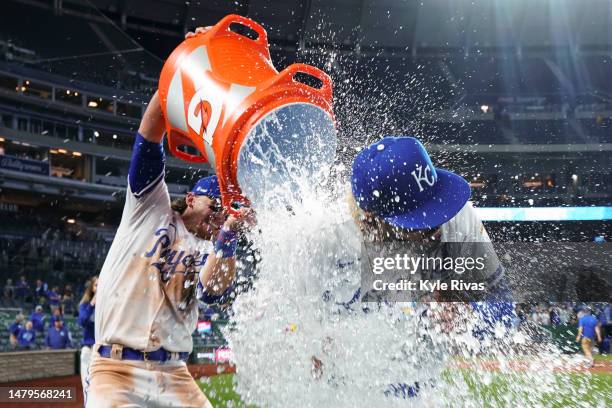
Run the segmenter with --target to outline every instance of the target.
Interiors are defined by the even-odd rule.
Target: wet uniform
[[[179,214],[172,211],[167,187],[164,181],[164,155],[162,145],[149,142],[138,134],[134,147],[128,180],[127,196],[121,222],[99,277],[95,322],[95,344],[85,392],[87,407],[147,406],[206,407],[210,404],[189,373],[185,361],[192,349],[192,333],[196,327],[198,315],[198,294],[209,302],[216,300],[203,292],[198,275],[213,247],[212,243],[198,239],[187,230]],[[150,360],[144,355],[141,361],[125,358],[135,353],[155,351]],[[160,362],[159,353],[165,355]]]
[[[328,314],[350,318],[357,313],[367,313],[374,310],[384,310],[390,314],[396,314],[406,303],[399,302],[395,304],[376,301],[376,297],[368,297],[369,301],[364,302],[368,294],[361,291],[361,268],[371,268],[369,262],[362,262],[365,252],[361,234],[353,220],[348,220],[338,228],[329,229],[334,232],[333,245],[338,258],[336,267],[338,272],[328,283],[329,287],[324,291],[323,296]],[[472,205],[469,201],[455,217],[440,226],[440,245],[431,246],[425,256],[434,257],[459,256],[484,257],[486,265],[484,269],[488,275],[479,277],[495,295],[499,299],[509,300],[510,294],[505,283],[502,266],[498,259],[487,232]],[[416,380],[391,384],[384,390],[385,395],[406,398],[416,395],[424,383],[431,383],[431,378],[435,378],[441,369],[441,364],[434,350],[421,350],[420,369],[408,375]],[[497,307],[493,308],[482,302],[472,302],[474,309],[480,313],[485,320],[494,319],[504,319],[509,323],[513,304],[503,301],[495,303]],[[421,247],[417,252],[411,251],[411,246],[418,245],[407,241],[394,241],[393,244],[400,244],[401,252],[417,256],[422,256]],[[324,366],[333,369],[335,361],[325,361],[325,349],[316,353],[317,357],[321,356]],[[451,247],[462,254],[449,254],[444,252],[444,243],[461,243]],[[416,314],[425,317],[428,309],[424,306],[419,307],[417,302]],[[389,338],[389,348],[395,340]],[[428,373],[422,377],[419,372]],[[377,252],[377,256],[386,256]],[[416,350],[409,350],[413,355]],[[384,341],[381,336],[378,341]],[[330,331],[330,338],[334,337]]]

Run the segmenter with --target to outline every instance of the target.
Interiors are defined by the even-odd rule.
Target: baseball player
[[[584,314],[583,316],[579,318],[578,325],[578,330],[576,340],[576,342],[580,342],[583,352],[585,358],[589,367],[593,366],[594,362],[592,354],[593,343],[597,340],[598,344],[602,342],[601,328],[601,324],[598,320],[592,313],[591,307],[584,307],[582,310]]]
[[[163,146],[164,124],[157,92],[152,98],[143,116],[134,145],[129,171],[126,201],[120,224],[100,274],[96,296],[95,329],[95,344],[86,387],[86,406],[91,408],[147,406],[164,407],[209,407],[210,403],[190,375],[185,362],[192,350],[192,333],[197,325],[198,309],[197,297],[208,303],[220,302],[229,295],[235,274],[235,254],[238,230],[242,225],[241,217],[226,217],[221,204],[219,186],[215,176],[201,178],[185,197],[172,203],[164,179],[164,153]],[[242,207],[240,213],[246,216],[251,210]]]
[[[344,315],[351,319],[360,312],[385,309],[390,310],[384,302],[367,302],[377,298],[360,289],[360,269],[364,264],[360,261],[367,257],[365,244],[375,242],[398,244],[403,253],[435,257],[458,256],[485,257],[486,275],[478,277],[487,284],[489,303],[472,303],[473,307],[481,316],[481,321],[488,323],[503,321],[507,326],[511,324],[512,306],[501,266],[483,224],[469,201],[470,187],[464,179],[453,173],[434,167],[423,145],[413,137],[387,137],[362,150],[353,161],[349,205],[354,220],[345,221],[340,228],[332,227],[328,232],[339,258],[337,262],[338,278],[328,280],[330,287],[325,290],[323,298],[331,315]],[[384,391],[385,395],[406,398],[415,396],[431,376],[392,384]],[[312,358],[314,377],[321,377],[329,365],[328,381],[341,377],[343,373],[333,373],[338,365],[323,347]],[[452,315],[436,319],[438,323],[452,324],[453,305],[441,310]],[[437,356],[422,356],[422,364],[433,363]],[[423,307],[420,313],[424,319],[431,318],[433,314]],[[328,350],[335,341],[331,334],[325,342]],[[436,371],[436,367],[421,369],[430,375]]]

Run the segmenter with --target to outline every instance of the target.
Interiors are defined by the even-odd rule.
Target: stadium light
[[[481,207],[476,209],[481,219],[485,221],[499,222],[506,221],[591,221],[612,220],[612,207],[598,206],[593,207],[516,207],[512,208],[506,207]]]
[[[88,103],[88,107],[95,108],[99,107],[98,106],[98,103],[95,101],[89,101]]]
[[[75,224],[76,222],[76,220],[72,218],[69,218],[65,221],[70,224]]]
[[[0,142],[5,142],[5,138],[1,137],[0,138]]]
[[[487,113],[489,111],[490,107],[487,105],[481,105],[480,108],[483,113]]]
[[[58,149],[57,151],[62,154],[66,154],[67,152],[67,150],[63,149]]]
[[[54,149],[50,149],[49,152],[52,154],[57,154],[58,152],[58,151]]]
[[[94,135],[96,138],[100,136],[100,133],[97,131],[92,132],[94,133]]]
[[[112,138],[116,140],[118,136],[116,135],[118,134],[114,134],[113,133]]]
[[[72,153],[74,157],[75,156],[78,157],[82,156],[82,153],[76,151]]]

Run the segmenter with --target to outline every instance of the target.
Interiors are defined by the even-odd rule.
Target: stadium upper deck
[[[1,185],[4,202],[26,206],[41,206],[58,201],[61,217],[93,219],[105,207],[108,219],[116,218],[121,205],[132,141],[145,102],[153,89],[163,58],[179,40],[185,28],[209,24],[227,12],[245,13],[268,25],[274,63],[279,69],[295,61],[311,62],[327,70],[334,78],[337,116],[341,140],[354,148],[383,134],[414,134],[427,144],[437,160],[471,180],[477,204],[494,206],[609,205],[611,201],[609,152],[612,148],[612,90],[609,78],[612,41],[600,33],[610,33],[599,15],[610,10],[608,2],[599,2],[601,10],[586,9],[570,17],[572,30],[565,39],[554,35],[561,18],[552,11],[527,10],[524,2],[518,2],[508,19],[518,24],[514,37],[493,32],[508,24],[489,25],[472,12],[470,21],[439,25],[441,31],[433,37],[427,27],[454,10],[409,2],[400,7],[389,2],[365,2],[363,8],[334,19],[334,27],[323,23],[342,3],[313,1],[307,11],[300,2],[294,2],[295,13],[286,14],[291,5],[274,1],[266,11],[259,3],[242,10],[243,3],[214,7],[181,5],[173,1],[163,2],[169,8],[181,6],[183,11],[170,18],[155,6],[142,11],[143,2],[129,2],[131,6],[119,10],[101,1],[9,1],[3,4],[0,39],[0,119]],[[196,176],[209,171],[169,157],[167,178],[172,194],[183,193]],[[354,150],[342,148],[339,160],[349,160]],[[359,30],[350,33],[342,27],[355,27],[355,18],[362,18]],[[479,13],[490,17],[500,12],[485,6]],[[307,15],[320,13],[319,26],[313,26]],[[35,34],[28,26],[44,27],[45,35]],[[532,25],[536,18],[550,31]],[[394,11],[389,18],[382,12],[390,7]],[[406,7],[402,22],[399,8]]]

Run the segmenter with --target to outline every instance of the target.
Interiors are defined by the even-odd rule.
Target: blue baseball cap
[[[191,191],[194,194],[200,196],[207,196],[211,198],[220,198],[221,196],[218,180],[216,176],[212,175],[200,179],[195,185]]]
[[[404,229],[421,230],[434,228],[446,222],[456,215],[470,198],[471,193],[469,183],[461,177],[451,172],[435,168],[423,145],[414,137],[387,137],[369,146],[358,154],[352,165],[352,192],[359,207],[380,217],[390,224]]]

